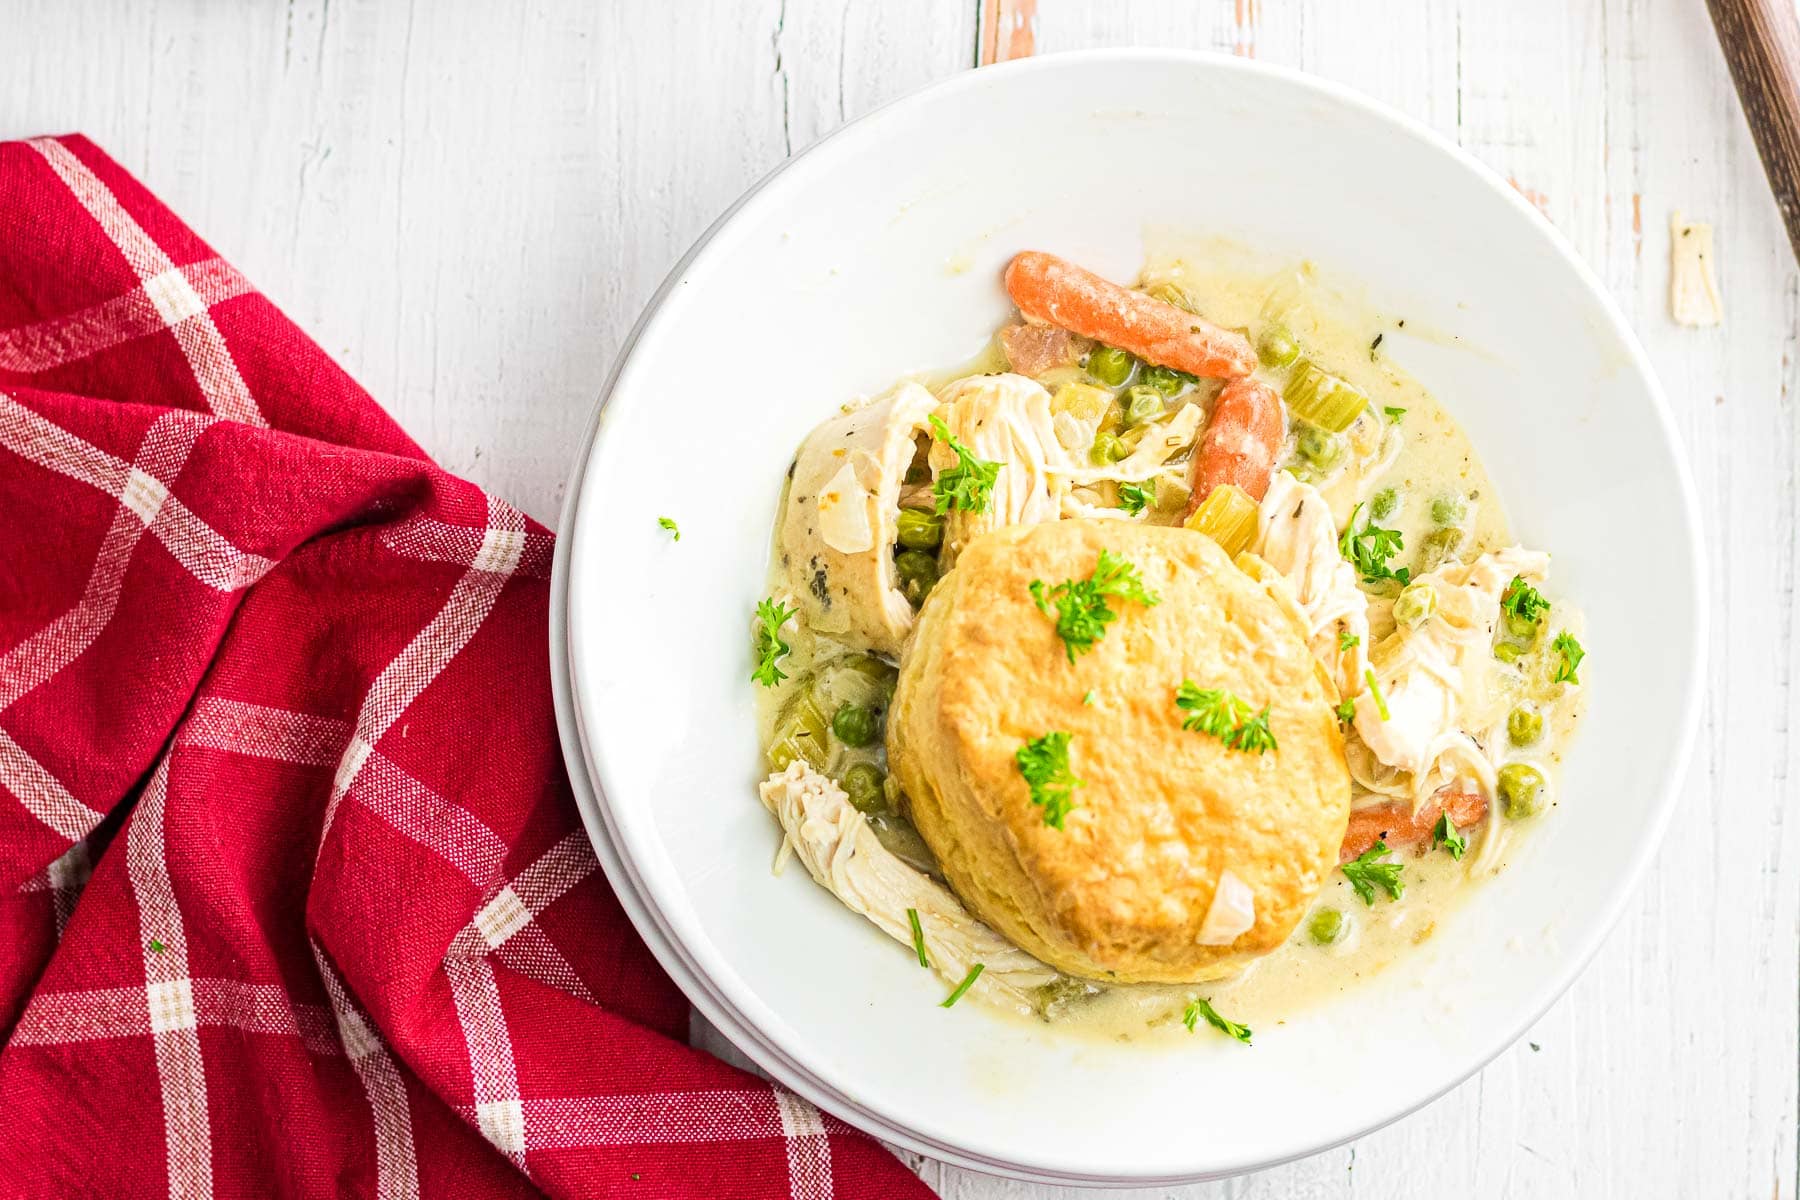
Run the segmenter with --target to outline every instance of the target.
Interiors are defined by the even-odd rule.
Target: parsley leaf
[[[1384,406],[1383,410],[1390,423],[1398,424],[1406,414],[1407,409],[1393,406]]]
[[[1347,630],[1340,630],[1338,638],[1339,652],[1347,652],[1360,644],[1361,640],[1359,635],[1352,634]]]
[[[1379,715],[1382,721],[1388,721],[1391,715],[1389,709],[1372,668],[1365,667],[1365,678]]]
[[[1270,750],[1278,749],[1277,741],[1270,728],[1270,707],[1266,705],[1262,711],[1239,726],[1231,736],[1225,739],[1225,743],[1229,748],[1260,755]]]
[[[985,969],[985,965],[981,963],[976,963],[957,987],[941,1004],[941,1008],[951,1008],[971,988]]]
[[[1585,651],[1579,642],[1565,630],[1552,641],[1551,648],[1562,658],[1554,674],[1554,682],[1580,683],[1577,673],[1577,668],[1585,656]]]
[[[1190,680],[1183,680],[1177,690],[1176,706],[1190,713],[1182,721],[1182,729],[1209,734],[1224,741],[1233,736],[1240,723],[1250,714],[1249,706],[1230,692],[1220,689],[1202,689]]]
[[[657,520],[660,527],[672,533],[674,542],[680,542],[681,534],[677,522],[672,518],[665,516],[659,516]]]
[[[769,599],[758,602],[756,613],[759,623],[755,633],[754,648],[760,662],[752,674],[752,679],[765,687],[772,687],[788,677],[777,667],[777,660],[791,652],[791,647],[780,635],[780,628],[797,614],[797,610]]]
[[[1084,782],[1073,775],[1069,759],[1070,734],[1066,732],[1050,732],[1021,746],[1015,755],[1015,762],[1028,787],[1031,803],[1044,809],[1044,824],[1062,830],[1066,817],[1074,806],[1072,795],[1074,789],[1085,786]]]
[[[920,917],[916,908],[907,908],[907,913],[911,930],[913,943],[919,964],[923,968],[929,968],[930,964],[928,959]]]
[[[1118,494],[1123,508],[1132,515],[1137,515],[1154,504],[1154,485],[1123,483],[1117,485]]]
[[[1041,580],[1034,580],[1029,586],[1030,594],[1040,611],[1055,618],[1057,635],[1064,641],[1068,661],[1073,663],[1077,654],[1091,650],[1117,615],[1107,603],[1108,597],[1115,596],[1149,606],[1160,604],[1160,597],[1147,589],[1133,564],[1102,548],[1093,572],[1087,581],[1067,580],[1050,588]]]
[[[1181,721],[1184,730],[1204,733],[1218,738],[1229,748],[1259,755],[1279,747],[1270,727],[1270,709],[1268,705],[1253,717],[1249,705],[1229,691],[1221,689],[1201,689],[1191,680],[1184,679],[1177,689],[1176,706],[1189,714]]]
[[[958,460],[956,465],[941,472],[934,483],[935,513],[942,515],[952,510],[960,510],[978,514],[987,511],[991,491],[996,481],[1001,464],[976,458],[964,443],[953,436],[940,418],[933,414],[928,420],[933,433],[953,451]]]
[[[1466,838],[1458,833],[1447,811],[1441,814],[1432,834],[1434,849],[1441,844],[1447,849],[1454,860],[1461,861],[1466,851],[1467,845]]]
[[[1550,607],[1550,602],[1520,576],[1515,576],[1502,594],[1500,605],[1503,614],[1521,621],[1535,623]]]
[[[1374,905],[1374,889],[1379,885],[1393,901],[1400,899],[1404,892],[1404,884],[1401,878],[1403,867],[1401,863],[1377,861],[1389,855],[1389,849],[1384,839],[1379,840],[1359,857],[1340,866],[1357,894],[1369,907]]]
[[[152,953],[161,953],[165,950],[165,946],[158,938],[151,938],[148,944],[148,947]]]
[[[1338,720],[1342,723],[1347,724],[1353,723],[1356,713],[1354,699],[1346,699],[1336,706],[1335,712]]]
[[[1195,1031],[1199,1020],[1203,1018],[1214,1028],[1246,1045],[1251,1045],[1252,1031],[1248,1026],[1224,1019],[1205,998],[1195,997],[1187,1005],[1181,1021],[1190,1033]]]
[[[1357,568],[1366,584],[1392,579],[1404,584],[1410,582],[1410,569],[1405,567],[1391,568],[1388,563],[1405,548],[1401,531],[1381,528],[1368,520],[1359,531],[1356,520],[1364,505],[1358,503],[1338,541],[1339,553]]]

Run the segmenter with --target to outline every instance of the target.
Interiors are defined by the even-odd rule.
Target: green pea
[[[1162,416],[1166,408],[1163,395],[1152,386],[1140,384],[1128,388],[1122,397],[1123,413],[1123,423],[1127,429],[1150,423]]]
[[[839,706],[832,719],[831,728],[835,736],[847,746],[858,748],[866,746],[873,742],[880,733],[880,718],[872,708],[847,702]]]
[[[1136,361],[1128,352],[1114,347],[1099,346],[1090,353],[1085,364],[1088,373],[1096,379],[1110,386],[1119,386],[1129,379]]]
[[[1275,367],[1287,366],[1298,358],[1300,350],[1297,342],[1292,334],[1285,326],[1274,324],[1264,329],[1258,339],[1256,349],[1259,360],[1266,366]]]
[[[1417,626],[1436,612],[1438,598],[1434,586],[1428,581],[1421,580],[1407,585],[1395,600],[1392,611],[1396,622]]]
[[[1297,422],[1296,452],[1313,470],[1322,474],[1328,472],[1337,465],[1344,453],[1343,439],[1307,422]]]
[[[930,509],[907,508],[900,511],[897,521],[897,541],[900,546],[908,550],[928,551],[937,549],[941,545],[943,533],[943,518]]]
[[[1399,509],[1400,497],[1396,489],[1390,487],[1377,492],[1370,501],[1370,510],[1371,518],[1378,521],[1387,519]]]
[[[1343,914],[1338,909],[1324,908],[1314,912],[1309,922],[1309,932],[1314,942],[1322,946],[1334,944],[1343,936],[1345,925]]]
[[[926,552],[915,550],[904,550],[895,556],[895,564],[901,591],[908,601],[916,608],[922,605],[926,596],[938,580],[936,557]]]
[[[1456,556],[1465,538],[1465,532],[1460,528],[1451,526],[1436,530],[1423,540],[1416,574],[1422,574],[1435,570]]]
[[[877,765],[867,762],[860,762],[851,766],[845,771],[840,783],[853,807],[866,814],[884,813],[888,807],[885,785],[886,775]]]
[[[1523,647],[1511,642],[1500,642],[1494,646],[1494,657],[1503,663],[1515,663],[1523,652]]]
[[[1509,763],[1501,768],[1498,774],[1498,792],[1507,816],[1514,819],[1527,818],[1538,813],[1542,806],[1546,783],[1543,774],[1536,768],[1524,763]]]
[[[1434,523],[1440,526],[1453,526],[1462,524],[1467,515],[1467,504],[1461,495],[1451,494],[1434,499],[1431,506],[1431,517]]]
[[[1141,382],[1154,388],[1165,397],[1174,397],[1184,390],[1190,381],[1190,377],[1179,371],[1157,365],[1145,366],[1141,376]]]
[[[1096,437],[1090,451],[1090,462],[1097,466],[1103,466],[1120,461],[1129,456],[1130,450],[1116,434],[1109,432],[1100,432]]]
[[[1536,742],[1541,735],[1543,726],[1542,714],[1520,705],[1511,710],[1507,718],[1507,729],[1509,741],[1516,746],[1525,746]]]

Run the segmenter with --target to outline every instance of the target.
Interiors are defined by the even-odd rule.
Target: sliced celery
[[[1319,368],[1309,361],[1302,361],[1296,365],[1284,394],[1284,399],[1291,413],[1332,433],[1340,433],[1349,428],[1369,403],[1367,396],[1352,384]]]
[[[803,759],[816,769],[825,770],[830,759],[829,722],[820,707],[812,681],[808,680],[785,706],[777,722],[767,755],[771,770],[784,771],[795,759]]]
[[[1234,557],[1248,546],[1257,529],[1258,505],[1241,489],[1231,484],[1221,484],[1213,489],[1195,511],[1184,523],[1186,528],[1208,535],[1230,556]]]

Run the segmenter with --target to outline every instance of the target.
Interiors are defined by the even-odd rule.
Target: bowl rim
[[[619,380],[643,336],[653,327],[679,281],[740,212],[795,164],[829,144],[864,135],[897,112],[970,89],[1004,86],[1014,77],[1116,63],[1152,64],[1262,76],[1377,120],[1459,164],[1513,208],[1578,279],[1641,382],[1674,467],[1685,536],[1696,567],[1687,584],[1694,620],[1687,632],[1684,659],[1697,681],[1706,676],[1709,632],[1708,555],[1691,467],[1671,409],[1650,359],[1614,297],[1558,229],[1495,170],[1426,124],[1345,84],[1288,67],[1207,50],[1119,47],[1058,52],[960,72],[894,99],[845,124],[773,167],[724,210],[672,267],[623,340],[576,447],[556,530],[549,611],[553,698],[570,784],[585,828],[608,879],[641,937],[697,1010],[774,1079],[847,1123],[886,1141],[959,1166],[1035,1182],[1127,1187],[1171,1185],[1265,1169],[1344,1145],[1416,1112],[1476,1075],[1541,1019],[1582,973],[1615,927],[1661,846],[1690,766],[1703,696],[1700,688],[1689,689],[1679,716],[1677,745],[1644,823],[1647,831],[1593,922],[1509,1024],[1492,1036],[1470,1067],[1427,1094],[1359,1116],[1354,1130],[1324,1142],[1297,1144],[1293,1152],[1270,1158],[1212,1160],[1188,1170],[1169,1172],[1091,1171],[1046,1154],[1028,1161],[990,1157],[972,1145],[947,1142],[894,1123],[855,1102],[841,1088],[793,1060],[705,975],[649,895],[619,844],[582,714],[570,640],[572,628],[569,604],[572,534],[580,519],[588,464]]]

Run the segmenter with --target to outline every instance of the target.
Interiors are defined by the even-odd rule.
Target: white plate
[[[1337,86],[1235,59],[1169,52],[1112,51],[1038,59],[963,75],[854,123],[766,180],[706,235],[653,300],[615,371],[574,474],[558,542],[552,632],[565,751],[590,830],[634,920],[695,1003],[773,1074],[847,1120],[925,1152],[1030,1178],[1115,1183],[1173,1181],[1251,1170],[1353,1138],[1438,1096],[1506,1047],[1568,984],[1614,921],[1668,819],[1697,716],[1704,628],[1702,555],[1691,485],[1665,405],[1640,349],[1600,286],[1536,212],[1490,172],[1425,130]],[[1590,713],[1563,770],[1564,797],[1507,867],[1409,958],[1331,1003],[1300,1009],[1246,1049],[1219,1037],[1152,1045],[1097,1044],[999,1018],[972,1004],[941,1010],[943,984],[795,870],[770,878],[777,833],[752,791],[761,770],[751,711],[747,616],[762,593],[780,478],[802,436],[850,395],[879,390],[905,371],[957,362],[975,353],[1008,310],[998,273],[1019,248],[1051,249],[1120,279],[1135,274],[1149,229],[1227,236],[1274,260],[1306,258],[1442,341],[1390,335],[1385,348],[1443,401],[1480,448],[1523,542],[1554,553],[1553,584],[1586,609]],[[680,520],[679,544],[655,524],[664,513]]]

